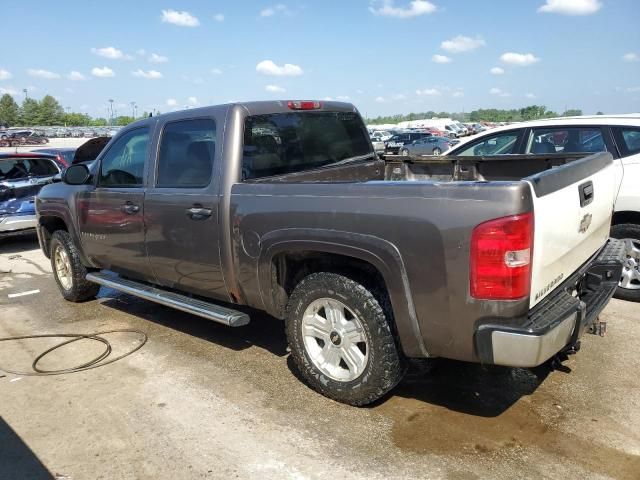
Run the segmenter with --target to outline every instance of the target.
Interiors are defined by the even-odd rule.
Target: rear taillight
[[[317,101],[288,101],[288,108],[294,110],[312,110],[321,108],[321,103]]]
[[[533,245],[534,223],[533,213],[526,213],[488,221],[477,226],[472,233],[470,253],[470,292],[471,296],[478,299],[497,300],[514,300],[528,296],[530,292],[531,276],[531,262]]]

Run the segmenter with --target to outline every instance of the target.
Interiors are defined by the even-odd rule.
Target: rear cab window
[[[374,156],[367,131],[359,115],[353,112],[295,112],[248,116],[245,121],[242,180],[254,179],[297,172],[330,166],[341,162]]]
[[[451,155],[464,156],[480,156],[493,155],[518,154],[518,140],[522,130],[510,130],[485,137],[477,141],[472,142]]]

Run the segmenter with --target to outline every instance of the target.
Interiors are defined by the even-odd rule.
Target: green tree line
[[[386,116],[381,116],[366,119],[367,124],[393,124],[405,121],[436,118],[449,118],[460,121],[467,122],[477,122],[481,121],[498,122],[510,122],[531,120],[564,116],[578,116],[583,114],[582,109],[571,109],[567,110],[561,114],[547,109],[545,105],[532,105],[517,109],[480,109],[465,113],[455,112],[440,112],[430,111],[417,113],[401,114]]]
[[[105,118],[93,118],[84,113],[72,112],[66,112],[55,98],[49,95],[44,96],[41,100],[26,98],[20,106],[10,94],[4,94],[0,99],[0,123],[8,127],[55,126],[107,126],[110,122]],[[113,124],[123,126],[136,120],[131,116],[119,116],[113,119]]]

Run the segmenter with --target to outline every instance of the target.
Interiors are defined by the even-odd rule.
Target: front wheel
[[[437,147],[433,149],[432,153],[434,156],[438,156],[441,155],[442,151],[440,148]]]
[[[623,267],[622,277],[614,295],[615,298],[629,301],[640,302],[640,225],[632,224],[621,224],[612,226],[610,234],[614,238],[625,240],[626,250],[626,256]]]
[[[391,326],[391,314],[367,288],[353,280],[338,274],[322,272],[312,274],[303,279],[294,290],[287,305],[286,332],[294,363],[308,384],[319,393],[340,402],[356,406],[366,405],[379,399],[400,382],[404,373],[401,356],[397,348]]]
[[[99,290],[100,286],[86,280],[87,269],[82,263],[77,249],[75,246],[69,233],[63,230],[59,230],[53,233],[50,244],[51,263],[54,277],[62,295],[66,300],[74,302],[79,302],[87,300],[96,296]]]
[[[409,156],[409,152],[408,149],[402,149],[401,151],[401,155],[404,156]]]

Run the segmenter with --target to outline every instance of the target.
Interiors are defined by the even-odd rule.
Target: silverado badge
[[[585,214],[580,223],[579,229],[579,233],[585,233],[588,229],[591,223],[592,219],[592,214],[590,213],[586,213],[588,214]]]

